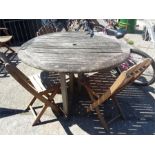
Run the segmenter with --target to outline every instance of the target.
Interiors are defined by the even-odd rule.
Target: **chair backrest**
[[[138,64],[133,66],[126,71],[123,71],[112,85],[103,95],[90,106],[90,109],[92,109],[99,105],[100,105],[106,100],[115,94],[129,84],[130,84],[135,80],[148,68],[152,61],[150,58],[146,58],[145,60],[144,58],[144,61]]]
[[[121,89],[127,85],[131,83],[135,80],[139,78],[142,73],[148,68],[152,61],[150,58],[147,58],[143,60],[144,61],[138,64],[133,66],[126,71],[123,71],[116,81],[115,82],[111,87],[111,89],[112,91],[114,87],[115,88],[114,91],[120,90]],[[119,81],[121,81],[121,84],[119,84]],[[118,88],[115,87],[117,86]]]
[[[56,32],[56,29],[51,25],[45,25],[41,27],[38,31],[37,33],[36,31],[36,36],[39,36],[44,34]]]
[[[41,101],[45,103],[45,104],[49,104],[49,102],[44,96],[39,94],[33,85],[30,81],[28,77],[16,67],[8,63],[5,64],[6,69],[15,80],[21,85],[30,93]]]

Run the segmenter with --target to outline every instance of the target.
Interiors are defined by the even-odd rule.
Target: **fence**
[[[16,46],[19,45],[20,45],[30,39],[34,37],[35,37],[37,30],[41,27],[42,23],[41,25],[41,20],[37,19],[2,19],[4,20],[0,20],[0,25],[1,27],[5,27],[8,28],[10,34],[13,35],[13,40],[12,38],[11,44]]]

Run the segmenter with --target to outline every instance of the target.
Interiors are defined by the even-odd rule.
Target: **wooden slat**
[[[38,92],[41,92],[46,90],[46,89],[42,83],[40,77],[40,75],[39,74],[35,74],[35,75],[29,77],[29,78],[34,86]]]
[[[46,90],[46,89],[41,80],[40,74],[37,74],[33,76],[35,80],[40,87],[42,91]]]
[[[5,43],[11,40],[12,38],[12,36],[0,36],[0,43]]]

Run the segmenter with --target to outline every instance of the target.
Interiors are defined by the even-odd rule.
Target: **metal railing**
[[[8,28],[9,32],[9,34],[13,35],[13,40],[12,38],[11,44],[16,46],[19,45],[23,44],[23,43],[32,38],[36,36],[36,33],[41,26],[42,24],[41,25],[41,20],[39,19],[2,19],[4,20],[0,20],[1,24],[0,23],[1,28],[2,26]]]

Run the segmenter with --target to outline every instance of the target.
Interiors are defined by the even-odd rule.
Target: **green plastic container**
[[[119,26],[120,28],[124,28],[127,29],[128,33],[134,33],[135,32],[136,22],[138,20],[134,19],[119,19]]]

